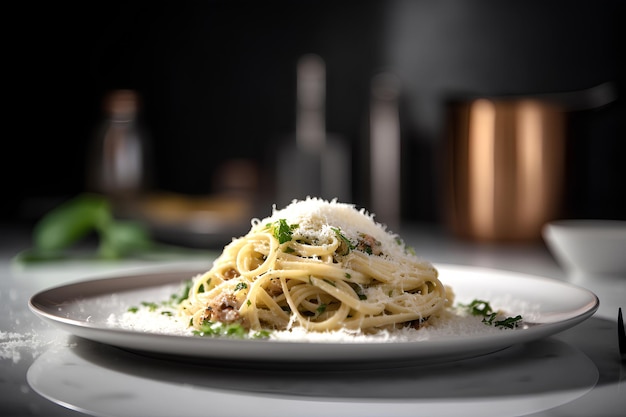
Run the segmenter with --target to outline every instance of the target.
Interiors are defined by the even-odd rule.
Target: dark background
[[[396,73],[402,81],[403,204],[402,215],[406,221],[440,222],[437,161],[445,100],[458,92],[489,95],[511,94],[522,95],[580,90],[610,81],[618,93],[618,100],[599,109],[573,112],[568,117],[567,169],[564,217],[609,218],[626,219],[626,131],[624,45],[625,3],[619,0],[545,1],[390,1],[304,0],[300,1],[269,1],[93,2],[25,4],[8,8],[3,20],[16,24],[17,30],[5,31],[3,65],[5,69],[3,149],[1,223],[30,225],[55,204],[85,190],[86,155],[102,113],[102,98],[111,89],[128,88],[136,90],[142,98],[142,119],[151,134],[155,163],[155,187],[196,196],[214,192],[213,180],[220,161],[242,158],[255,161],[261,173],[261,185],[271,192],[273,163],[278,143],[295,128],[295,63],[302,54],[315,52],[325,59],[327,67],[327,129],[341,136],[352,148],[354,202],[367,206],[367,123],[371,77],[385,69]],[[267,206],[259,208],[262,215],[269,214]]]

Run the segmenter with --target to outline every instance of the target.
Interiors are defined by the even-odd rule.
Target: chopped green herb
[[[187,280],[183,282],[183,287],[180,292],[181,293],[176,294],[172,294],[171,299],[172,303],[176,304],[180,304],[183,300],[187,299],[189,295],[189,292],[193,284],[192,280]]]
[[[488,302],[482,300],[474,299],[470,304],[466,305],[460,305],[466,308],[472,315],[479,316],[486,316],[492,312],[492,308]]]
[[[245,282],[240,282],[235,286],[234,291],[239,291],[245,289],[247,289],[248,286],[247,285]]]
[[[471,314],[475,316],[483,316],[482,322],[488,325],[492,325],[496,327],[513,328],[517,327],[522,320],[522,316],[518,315],[514,317],[508,317],[502,320],[495,320],[497,315],[487,301],[475,299],[467,305],[463,304],[458,305],[463,308]]]
[[[346,272],[345,275],[345,276],[347,279],[351,279],[351,274]]]
[[[340,250],[341,248],[341,255],[346,255],[352,250],[356,248],[356,246],[343,234],[339,228],[337,228],[333,227],[332,229],[336,235],[342,243],[339,247]]]
[[[217,322],[212,322],[207,320],[200,326],[199,330],[194,330],[192,334],[199,336],[217,337],[219,336],[223,337],[242,338],[268,338],[270,333],[268,330],[262,330],[254,332],[251,332],[238,323],[232,323],[228,324]]]
[[[522,319],[522,315],[518,315],[514,317],[508,317],[504,320],[496,321],[494,325],[498,327],[502,327],[511,328],[517,327]]]
[[[134,306],[129,308],[128,309],[127,311],[132,313],[136,313],[139,309],[140,308]]]
[[[158,307],[158,305],[156,303],[152,302],[141,302],[141,305],[147,307],[148,307],[149,311],[155,311]]]
[[[416,253],[413,247],[406,245],[406,243],[402,238],[398,237],[396,237],[396,243],[404,248],[405,253],[413,255],[416,255]]]
[[[357,295],[360,300],[367,300],[367,296],[363,293],[363,289],[360,287],[359,287],[354,288],[354,289]]]
[[[482,322],[489,325],[493,325],[493,323],[497,315],[497,313],[493,312],[483,317]]]
[[[293,231],[299,226],[296,224],[289,225],[285,219],[280,219],[275,222],[267,226],[273,231],[273,235],[277,238],[280,244],[291,241],[292,239]]]
[[[265,339],[270,337],[271,332],[268,330],[263,329],[250,334],[250,338],[257,339]]]
[[[326,310],[327,306],[327,305],[323,303],[319,305],[316,310],[318,315],[321,315]]]
[[[218,322],[205,321],[201,325],[198,330],[194,330],[193,334],[200,336],[232,336],[239,337],[243,338],[247,331],[242,325],[237,323],[231,324],[225,324]]]

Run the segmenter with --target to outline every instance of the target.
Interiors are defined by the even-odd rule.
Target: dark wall
[[[1,169],[5,194],[0,216],[2,222],[31,222],[50,206],[85,189],[86,154],[100,117],[104,93],[115,88],[133,88],[142,96],[142,116],[153,142],[157,188],[191,194],[212,193],[212,179],[220,162],[232,158],[255,159],[263,173],[270,173],[277,142],[295,127],[295,63],[302,54],[313,52],[323,56],[327,65],[327,128],[348,140],[353,150],[354,201],[366,204],[366,130],[371,76],[384,69],[397,73],[403,82],[402,105],[404,195],[403,215],[408,220],[439,221],[437,163],[436,155],[441,128],[443,104],[449,94],[527,94],[584,89],[603,82],[612,82],[621,97],[606,108],[572,114],[566,216],[626,218],[624,146],[626,114],[624,104],[624,8],[620,0],[503,2],[499,1],[304,1],[286,1],[92,2],[70,5],[17,5],[5,18],[17,21],[19,29],[5,38],[7,76],[4,96],[10,112],[4,133],[5,163]],[[271,188],[271,175],[266,175],[263,185]]]

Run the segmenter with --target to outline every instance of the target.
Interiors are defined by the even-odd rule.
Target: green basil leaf
[[[34,228],[33,235],[35,249],[42,251],[61,251],[95,230],[99,228],[104,228],[112,219],[109,202],[103,197],[92,194],[84,194],[67,201],[53,209],[38,221]]]

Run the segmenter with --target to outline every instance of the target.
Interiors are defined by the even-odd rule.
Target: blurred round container
[[[589,273],[607,275],[622,275],[626,278],[626,221],[612,220],[573,219],[571,220],[560,220],[549,222],[543,227],[542,234],[550,250],[562,266],[569,271],[574,272]]]
[[[446,132],[444,156],[444,206],[446,210],[446,222],[455,234],[476,240],[495,241],[540,240],[543,224],[561,217],[565,178],[567,138],[567,119],[570,112],[595,108],[608,104],[616,98],[612,84],[602,84],[586,90],[530,96],[463,97],[449,100],[446,107]]]
[[[446,161],[447,223],[457,235],[478,240],[500,241],[541,239],[542,224],[559,217],[564,175],[565,113],[560,106],[534,99],[515,99],[479,98],[466,102],[454,103],[448,110],[449,119]]]

